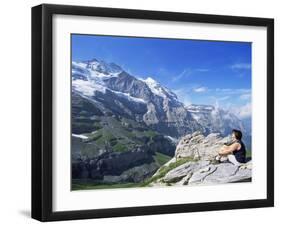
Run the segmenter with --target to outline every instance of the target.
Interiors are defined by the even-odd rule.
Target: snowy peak
[[[72,79],[75,80],[79,79],[82,80],[86,80],[92,83],[100,84],[101,85],[105,85],[104,80],[109,78],[116,77],[121,73],[123,72],[123,69],[119,66],[114,63],[108,63],[104,61],[100,60],[98,60],[94,58],[95,59],[85,61],[75,62],[77,61],[72,61]]]
[[[147,84],[154,87],[160,84],[152,78],[150,77],[145,78],[147,79],[142,79],[142,81],[143,81]]]
[[[86,63],[86,68],[91,70],[106,74],[106,75],[111,74],[116,74],[114,75],[121,73],[123,70],[120,66],[114,63],[108,63],[104,61],[100,60],[98,60],[94,58],[94,59],[88,61],[84,61],[85,65]]]
[[[162,100],[168,100],[178,102],[177,96],[172,91],[167,88],[160,85],[157,81],[150,77],[148,77],[145,79],[138,79],[132,76],[127,73],[118,65],[114,63],[110,63],[94,58],[86,61],[78,62],[72,62],[72,76],[75,83],[80,83],[76,85],[79,89],[79,85],[87,83],[87,90],[90,91],[86,93],[89,95],[94,93],[92,91],[97,89],[101,90],[100,86],[104,86],[105,88],[109,88],[116,91],[122,92],[125,90],[126,93],[130,92],[134,96],[140,98],[145,98],[139,94],[144,92],[136,89],[144,89],[145,86],[153,93],[156,98],[162,98]],[[128,87],[124,88],[131,82],[135,82],[135,85],[132,84],[133,90],[131,89],[129,92]],[[87,82],[75,81],[77,80],[82,80]],[[124,87],[120,87],[122,83]]]
[[[139,79],[142,81],[146,83],[146,84],[152,92],[152,93],[165,99],[168,98],[173,99],[177,99],[177,98],[176,94],[175,94],[167,88],[166,88],[162,86],[156,81],[152,78],[150,77],[145,78],[147,79]]]
[[[139,79],[144,82],[145,82],[148,87],[149,87],[152,92],[153,93],[158,96],[165,97],[165,93],[164,95],[162,88],[159,83],[150,77],[149,77],[145,79]]]
[[[116,98],[120,98],[123,100],[136,103],[143,103],[141,104],[147,103],[141,98],[135,97],[129,93],[125,91],[123,92],[113,88],[107,83],[110,83],[111,79],[114,84],[116,80],[123,72],[121,67],[113,63],[107,63],[103,61],[100,61],[94,58],[94,59],[86,61],[80,62],[72,62],[72,85],[73,91],[77,92],[81,95],[88,98],[95,98],[96,95],[100,96],[101,95],[106,95],[110,96],[115,95]]]

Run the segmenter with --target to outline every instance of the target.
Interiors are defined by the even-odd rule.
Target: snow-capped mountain
[[[162,86],[156,81],[153,78],[149,77],[145,78],[147,79],[139,79],[144,82],[145,82],[150,89],[153,93],[154,94],[158,96],[163,97],[164,99],[168,98],[169,99],[175,99],[173,100],[178,101],[177,98],[176,94],[175,94],[168,89]]]
[[[206,131],[206,133],[210,133],[219,132],[225,135],[229,134],[233,128],[239,128],[240,130],[245,131],[242,121],[229,111],[210,105],[195,105],[193,104],[186,107],[186,109],[190,112],[192,116]]]
[[[235,128],[243,129],[243,124],[236,116],[225,110],[206,105],[194,105],[186,106],[178,100],[176,94],[153,79],[149,77],[146,79],[140,79],[133,76],[128,73],[119,66],[113,63],[108,63],[95,59],[81,62],[72,62],[72,91],[76,94],[88,100],[103,112],[110,115],[120,116],[140,122],[161,133],[173,137],[178,138],[192,132],[199,130],[206,134],[213,132],[219,132],[225,135]]]

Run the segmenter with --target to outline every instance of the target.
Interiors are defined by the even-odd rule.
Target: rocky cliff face
[[[124,100],[122,106],[118,105],[118,99],[103,99],[102,103],[87,97],[83,96],[76,92],[72,92],[72,97],[72,159],[72,179],[79,180],[89,179],[101,183],[110,183],[139,182],[150,176],[162,165],[157,156],[164,155],[166,159],[170,159],[174,154],[176,145],[173,140],[153,130],[143,123],[138,122],[130,117],[131,111],[137,112],[136,104],[128,102],[126,106]],[[111,105],[109,110],[104,103]]]
[[[151,175],[158,167],[153,158],[153,155],[149,151],[142,147],[139,147],[134,150],[126,152],[121,153],[115,152],[106,152],[95,157],[91,158],[80,159],[76,159],[72,164],[72,179],[91,179],[102,182],[138,182],[142,180],[146,177]],[[133,171],[138,171],[133,169],[135,167],[139,167],[135,169],[144,171],[136,177],[133,177]]]
[[[221,137],[217,134],[211,134],[206,137],[199,132],[195,132],[195,133],[187,135],[180,140],[177,146],[174,158],[172,159],[164,165],[152,176],[150,186],[182,185],[220,184],[222,183],[245,182],[251,181],[252,173],[252,162],[248,161],[247,163],[236,166],[229,162],[221,163],[214,162],[214,158],[217,154],[219,149],[228,139],[227,137]]]

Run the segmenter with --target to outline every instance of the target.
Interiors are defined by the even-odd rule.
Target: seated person
[[[217,160],[221,162],[225,161],[227,160],[235,165],[239,165],[243,163],[245,163],[246,157],[246,149],[244,144],[242,141],[242,132],[238,130],[233,129],[232,131],[231,138],[231,143],[227,144],[224,145],[220,150],[216,159]]]

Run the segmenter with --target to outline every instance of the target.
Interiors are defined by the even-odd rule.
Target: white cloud
[[[193,91],[197,93],[202,93],[207,91],[207,88],[205,87],[197,87],[199,88],[194,88]]]
[[[172,78],[172,81],[175,82],[179,80],[184,77],[188,77],[191,73],[191,69],[187,68],[188,69],[184,69],[181,73],[177,75]]]
[[[251,69],[251,64],[249,63],[238,63],[234,64],[230,66],[232,70],[233,69]]]
[[[235,114],[241,119],[247,118],[251,116],[252,112],[252,107],[250,102],[248,103],[243,106],[238,106],[232,109],[232,110],[234,113]]]
[[[202,72],[202,73],[210,71],[208,70],[210,69],[202,68],[195,68],[193,69],[189,68],[185,68],[181,73],[177,75],[172,78],[172,81],[175,82],[183,78],[184,77],[186,78],[190,76],[192,73],[197,72]]]
[[[240,99],[245,100],[249,100],[251,98],[251,94],[249,93],[244,94],[240,95]]]
[[[188,106],[188,105],[192,104],[191,99],[189,95],[187,90],[185,89],[175,89],[177,90],[172,90],[177,96],[180,101],[184,103],[184,105]]]
[[[226,104],[225,102],[222,102],[230,98],[230,96],[219,97],[213,96],[209,96],[208,99],[211,100],[211,104],[215,106],[217,108],[223,108],[227,105]]]

